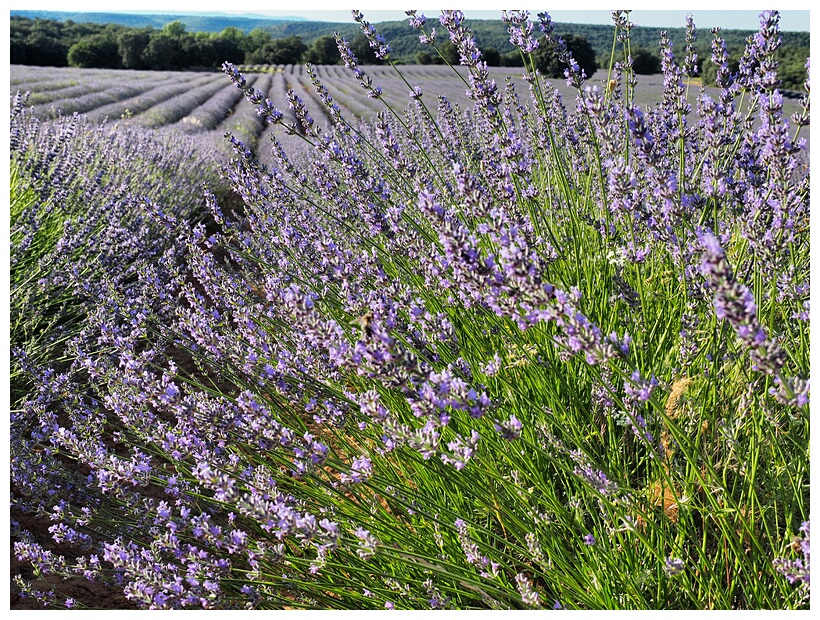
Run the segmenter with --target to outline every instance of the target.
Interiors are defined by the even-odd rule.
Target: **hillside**
[[[240,17],[214,14],[210,15],[132,14],[118,13],[92,12],[39,11],[35,10],[11,10],[9,14],[13,17],[24,17],[32,19],[48,19],[58,21],[72,21],[82,23],[109,24],[116,24],[134,28],[140,28],[151,27],[160,29],[165,25],[174,21],[182,22],[188,31],[211,32],[220,32],[231,26],[241,29],[246,33],[256,28],[262,28],[283,22],[298,22],[301,18],[295,17],[276,18],[256,17]]]
[[[246,32],[261,27],[275,37],[300,36],[308,46],[318,37],[338,33],[348,38],[355,37],[359,26],[353,22],[341,23],[300,20],[293,18],[249,18],[213,15],[200,16],[182,15],[140,15],[113,13],[89,13],[12,10],[11,16],[98,23],[113,23],[139,28],[149,26],[159,28],[173,21],[181,21],[188,31],[219,32],[232,25]],[[408,26],[406,20],[376,23],[377,30],[389,41],[396,59],[411,61],[422,48],[418,41],[418,33]],[[494,48],[503,54],[513,50],[505,24],[498,20],[468,20],[464,22],[472,29],[481,49]],[[611,26],[557,22],[558,33],[569,33],[582,36],[590,42],[597,56],[609,54],[612,44],[613,30]],[[662,28],[639,27],[633,31],[633,45],[655,50]],[[782,32],[783,47],[809,47],[809,32]],[[722,30],[722,34],[731,50],[742,48],[751,31],[735,30]],[[699,45],[702,57],[708,55],[709,24],[697,24],[699,28]],[[685,46],[683,24],[678,28],[667,29],[676,50]],[[432,18],[429,24],[436,25]]]
[[[353,37],[358,31],[358,25],[352,22],[347,24],[306,21],[302,22],[288,22],[267,26],[266,30],[276,38],[294,35],[299,36],[308,44],[317,37],[338,32],[346,37]],[[377,29],[389,42],[395,56],[399,58],[410,59],[422,48],[418,41],[418,33],[409,27],[405,20],[378,23]],[[499,20],[468,20],[464,22],[471,28],[481,49],[494,48],[503,54],[515,50],[509,41],[506,25]],[[569,33],[582,36],[590,42],[597,56],[609,54],[612,46],[613,28],[609,26],[573,23],[557,23],[556,29],[560,33]],[[638,27],[632,32],[634,46],[656,50],[662,27]],[[742,48],[752,31],[734,30],[722,30],[721,35],[725,38],[730,49]],[[782,32],[783,47],[809,47],[809,32]],[[677,50],[685,46],[685,28],[681,27],[666,29]],[[710,38],[709,24],[700,24],[699,44],[702,55],[707,51]]]

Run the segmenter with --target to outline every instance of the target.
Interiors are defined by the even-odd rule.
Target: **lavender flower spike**
[[[707,278],[715,294],[714,303],[715,313],[718,319],[725,319],[731,324],[739,338],[748,349],[755,369],[767,374],[777,374],[783,366],[785,358],[784,352],[778,345],[767,338],[766,331],[757,318],[754,298],[749,289],[735,280],[731,268],[718,240],[710,233],[703,233],[700,237],[700,242],[703,249],[703,258],[700,268],[701,273]]]

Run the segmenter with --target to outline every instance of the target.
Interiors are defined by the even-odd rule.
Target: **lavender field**
[[[11,90],[31,93],[28,101],[36,118],[48,120],[78,112],[95,122],[114,122],[123,120],[150,128],[162,128],[194,134],[208,148],[215,148],[226,161],[233,152],[224,138],[225,131],[233,133],[265,163],[271,162],[271,137],[299,152],[309,151],[305,142],[287,134],[283,125],[264,126],[236,88],[226,83],[222,74],[59,68],[11,65]],[[381,87],[384,94],[380,100],[370,98],[351,72],[341,65],[314,66],[315,73],[347,120],[371,122],[386,103],[397,112],[403,112],[411,100],[412,91],[390,66],[367,66],[368,75]],[[315,111],[317,125],[326,129],[337,124],[332,114],[324,107],[305,67],[300,65],[248,66],[249,86],[258,78],[255,88],[273,101],[284,102],[287,91],[292,90]],[[463,80],[470,72],[464,67],[409,65],[401,67],[402,76],[430,102],[444,95],[452,105],[466,111],[472,104],[463,81],[454,76],[454,68]],[[664,75],[641,76],[633,91],[634,103],[642,107],[657,102],[663,95]],[[487,74],[501,86],[509,78],[516,88],[526,90],[522,69],[490,67]],[[549,80],[565,101],[572,101],[574,94],[564,80]],[[783,104],[784,114],[790,115],[801,109],[798,101],[786,99]],[[588,82],[599,84],[608,83],[608,70],[600,69]],[[698,87],[691,87],[686,100],[695,107],[699,94]],[[706,91],[713,99],[719,96],[720,89],[707,87]],[[284,111],[292,125],[297,120],[290,110]]]
[[[353,17],[383,65],[360,67],[346,40],[336,39],[343,65],[240,67],[227,64],[218,72],[149,72],[12,66],[10,132],[11,564],[13,609],[807,609],[810,604],[809,61],[803,98],[784,98],[778,82],[779,15],[765,11],[738,67],[731,67],[721,33],[687,19],[687,45],[680,50],[661,38],[662,74],[644,77],[632,71],[629,12],[613,11],[613,58],[592,76],[584,75],[547,14],[502,13],[524,68],[488,68],[460,11],[444,11],[435,20],[408,11],[408,22],[434,55],[445,38],[457,47],[462,66],[394,66],[388,42],[355,10]],[[567,69],[561,79],[544,79],[535,69],[532,52],[539,46],[552,50]],[[701,87],[697,58],[717,65],[717,86]]]

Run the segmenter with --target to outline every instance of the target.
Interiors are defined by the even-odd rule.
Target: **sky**
[[[737,2],[704,2],[693,0],[684,4],[675,1],[663,3],[669,10],[657,10],[659,2],[631,1],[632,10],[631,19],[639,25],[658,27],[681,27],[685,25],[684,16],[692,12],[697,26],[705,33],[713,26],[729,29],[755,30],[759,25],[759,14],[763,7],[755,9]],[[281,17],[292,16],[324,21],[351,22],[350,11],[339,9],[340,3],[321,0],[299,3],[304,9],[293,7],[271,11],[272,2],[240,2],[241,9],[225,10],[226,3],[207,0],[195,2],[161,2],[145,0],[131,9],[126,5],[118,11],[158,13],[218,13],[236,15],[251,14],[257,16]],[[553,9],[554,3],[529,10],[534,17],[537,12],[547,10],[556,22],[611,24],[610,9],[615,8],[611,3],[585,0],[579,3],[585,10]],[[411,2],[402,7],[392,2],[369,0],[348,5],[362,11],[367,19],[374,23],[405,18],[403,8],[414,8]],[[807,2],[786,1],[778,3],[777,9],[781,11],[781,29],[805,31],[810,29],[810,11],[805,9]],[[112,4],[108,2],[79,1],[71,2],[39,2],[35,1],[12,7],[30,10],[87,11],[112,12]],[[481,19],[499,19],[500,13],[499,2],[473,0],[454,4],[463,11],[468,18]],[[438,9],[415,8],[429,17],[438,16]],[[710,10],[717,4],[723,8],[719,10]],[[743,10],[731,10],[740,5]],[[400,7],[391,10],[384,6]]]

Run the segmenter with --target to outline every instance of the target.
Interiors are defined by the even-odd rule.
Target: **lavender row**
[[[161,102],[147,109],[134,117],[135,122],[144,126],[151,128],[174,124],[204,102],[209,100],[218,92],[224,89],[222,81],[216,78],[212,78],[200,86],[193,87],[170,99]]]
[[[86,115],[89,119],[98,122],[108,119],[117,119],[137,115],[146,110],[167,100],[182,94],[189,90],[213,81],[213,76],[209,75],[187,74],[185,80],[170,76],[163,80],[152,82],[148,88],[144,88],[132,96],[120,98],[112,102],[91,109]]]
[[[43,105],[54,101],[72,99],[89,93],[99,91],[100,85],[98,84],[86,82],[87,83],[65,86],[60,88],[50,89],[45,88],[41,85],[26,84],[22,86],[21,90],[35,93],[28,100],[33,105]]]
[[[186,132],[195,132],[212,130],[223,121],[234,110],[242,95],[241,91],[230,85],[224,85],[222,89],[214,96],[208,99],[177,122],[174,126]],[[248,77],[248,85],[253,85],[257,78],[256,74]]]
[[[260,163],[268,165],[274,161],[272,152],[275,148],[274,142],[287,145],[293,149],[302,139],[297,135],[301,128],[297,123],[296,117],[290,109],[283,109],[284,125],[269,125],[265,127],[258,140],[255,152]],[[288,82],[285,72],[278,71],[270,74],[270,87],[265,98],[284,104],[287,100],[285,95],[294,85]]]
[[[196,135],[198,139],[209,148],[227,158],[235,156],[234,148],[230,141],[226,140],[225,135],[229,134],[241,143],[244,150],[251,151],[255,150],[260,141],[260,136],[265,128],[264,123],[252,106],[241,105],[241,101],[232,111],[214,130]],[[253,83],[256,89],[266,96],[271,86],[271,75],[260,75]]]
[[[150,73],[145,72],[121,71],[106,69],[83,69],[68,67],[46,67],[23,65],[10,65],[10,81],[12,86],[25,86],[26,84],[60,82],[71,80],[79,82],[89,79],[97,81],[105,79],[144,79],[150,77]]]

